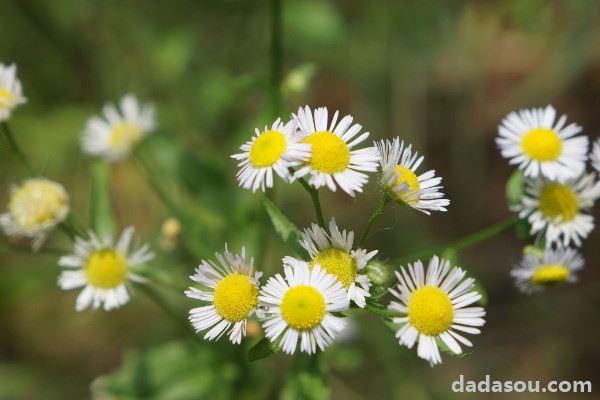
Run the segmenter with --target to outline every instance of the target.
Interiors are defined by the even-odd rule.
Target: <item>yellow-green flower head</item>
[[[543,178],[525,179],[525,192],[520,204],[513,208],[521,218],[527,218],[531,226],[531,235],[542,235],[548,248],[554,245],[565,247],[571,245],[580,246],[582,242],[594,228],[594,217],[588,213],[600,195],[600,184],[595,173],[588,173],[562,183]]]
[[[577,273],[584,267],[584,260],[580,253],[571,248],[554,249],[546,249],[541,257],[534,253],[526,253],[521,261],[511,272],[518,288],[525,293],[531,293],[541,291],[547,287],[560,285],[564,283],[573,283],[577,281]]]
[[[297,122],[300,130],[301,142],[311,144],[311,157],[295,173],[296,177],[310,176],[309,184],[316,188],[326,186],[334,192],[338,186],[353,198],[356,192],[361,192],[369,177],[365,172],[374,172],[378,169],[379,153],[375,147],[353,149],[368,138],[369,132],[360,133],[363,127],[358,124],[352,124],[354,118],[349,115],[345,116],[338,122],[339,111],[335,112],[330,122],[327,108],[323,107],[312,110],[307,106],[298,109],[298,113],[293,116]]]
[[[438,346],[439,339],[455,354],[462,354],[461,344],[471,347],[472,343],[458,332],[473,334],[480,334],[479,327],[485,324],[484,317],[486,313],[482,307],[468,307],[480,299],[481,295],[474,290],[474,280],[470,278],[465,279],[466,272],[458,267],[452,267],[449,261],[433,256],[426,271],[421,261],[411,264],[406,268],[402,267],[396,274],[399,284],[389,292],[399,301],[391,301],[389,309],[401,314],[392,321],[400,326],[396,335],[401,345],[411,348],[418,342],[417,353],[419,357],[428,361],[432,366],[442,362]]]
[[[189,312],[189,319],[197,332],[208,330],[204,336],[205,340],[217,340],[224,334],[228,334],[230,341],[235,344],[240,344],[246,333],[248,319],[254,314],[258,302],[259,290],[259,280],[263,273],[254,269],[253,258],[246,260],[245,248],[242,248],[240,255],[229,252],[226,244],[223,255],[216,253],[217,263],[210,260],[203,260],[190,278],[203,287],[201,288],[190,287],[185,293],[188,297],[199,300],[207,305],[194,308]]]
[[[9,119],[14,109],[21,104],[26,103],[27,99],[23,95],[21,83],[16,76],[17,69],[15,64],[7,65],[0,63],[0,123]]]
[[[278,118],[270,128],[265,127],[263,131],[255,130],[255,135],[252,139],[241,146],[242,153],[232,155],[231,157],[239,161],[238,166],[239,170],[236,176],[241,187],[254,192],[259,189],[264,192],[268,188],[273,187],[274,179],[274,173],[278,175],[286,182],[293,182],[293,177],[289,169],[298,165],[310,157],[310,145],[298,142],[296,121],[292,120],[284,124]]]
[[[384,191],[394,200],[429,215],[431,211],[446,211],[450,201],[444,198],[441,185],[442,177],[435,177],[435,170],[430,170],[417,176],[417,170],[424,160],[423,156],[419,157],[417,152],[412,153],[412,145],[405,147],[398,137],[391,140],[384,140],[375,143],[381,156],[380,162],[382,171],[381,182]]]
[[[101,307],[106,311],[118,308],[130,300],[129,287],[131,281],[142,283],[146,280],[135,272],[137,267],[151,260],[154,256],[147,243],[130,251],[135,230],[132,226],[124,229],[116,244],[110,237],[100,238],[90,231],[88,240],[77,236],[73,253],[60,258],[58,264],[65,269],[61,274],[58,280],[58,285],[65,290],[84,288],[77,297],[75,309],[81,311],[88,308],[97,309]]]
[[[135,96],[128,94],[121,99],[119,109],[111,104],[105,104],[102,117],[96,116],[90,118],[87,123],[82,138],[82,150],[89,155],[101,157],[109,161],[115,161],[126,157],[139,141],[156,128],[154,109],[151,105],[141,105]]]
[[[499,134],[496,141],[503,157],[508,159],[511,165],[518,165],[526,177],[544,177],[549,179],[562,181],[578,177],[584,170],[587,159],[588,145],[588,138],[584,136],[575,136],[583,130],[580,126],[574,123],[566,125],[566,115],[561,116],[556,122],[556,109],[549,104],[546,108],[537,108],[512,112],[507,117],[503,119],[498,129]]]
[[[33,247],[37,250],[43,243],[49,231],[65,220],[69,210],[69,196],[62,185],[44,178],[31,178],[26,180],[19,186],[14,186],[11,190],[7,213],[0,214],[0,225],[7,236],[18,238],[23,237],[32,239]]]
[[[321,351],[328,347],[346,327],[347,323],[346,319],[332,314],[346,310],[349,306],[347,292],[340,281],[334,275],[328,274],[319,264],[311,268],[308,263],[287,256],[284,260],[284,277],[278,274],[270,278],[266,284],[261,288],[259,300],[263,312],[259,316],[262,321],[266,337],[272,342],[278,344],[284,353],[293,354],[300,343],[300,352],[311,354],[317,352],[317,346]]]

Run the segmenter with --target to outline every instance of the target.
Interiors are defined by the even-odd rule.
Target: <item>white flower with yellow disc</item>
[[[427,214],[431,211],[446,211],[450,201],[443,196],[441,183],[442,177],[435,177],[435,170],[430,170],[417,176],[417,170],[424,160],[423,156],[419,157],[417,152],[412,153],[412,146],[405,147],[398,137],[391,141],[385,140],[375,143],[382,158],[380,162],[382,171],[381,184],[384,190],[395,201],[404,203],[415,209]]]
[[[587,136],[575,136],[583,130],[580,126],[574,123],[566,124],[567,117],[563,115],[556,121],[556,109],[549,104],[546,108],[537,108],[510,113],[501,123],[498,129],[499,134],[496,141],[503,157],[508,158],[510,164],[516,165],[524,171],[525,176],[532,177],[544,176],[549,179],[562,181],[578,176],[583,172],[587,158],[588,140]]]
[[[103,109],[103,117],[95,116],[90,118],[86,125],[82,139],[82,149],[88,154],[104,158],[109,161],[113,161],[125,158],[140,140],[155,129],[156,125],[153,106],[147,105],[141,105],[135,96],[128,94],[121,99],[119,109],[111,104],[106,104]]]
[[[510,273],[515,279],[517,287],[522,291],[526,293],[530,293],[543,290],[545,288],[562,284],[566,282],[573,283],[577,281],[576,273],[580,271],[584,265],[584,259],[575,249],[569,248],[562,249],[546,249],[541,255],[534,252],[529,252],[525,254],[521,262]]]
[[[293,178],[289,169],[308,159],[310,155],[310,145],[298,142],[296,132],[296,122],[293,120],[284,125],[279,118],[272,125],[270,129],[266,127],[262,132],[256,129],[254,138],[241,146],[242,153],[232,155],[231,157],[239,161],[238,165],[239,169],[237,176],[240,185],[245,189],[251,189],[254,193],[259,187],[262,191],[273,186],[274,172],[287,182],[291,182]]]
[[[6,235],[16,238],[25,237],[32,239],[33,248],[37,250],[43,243],[49,231],[65,220],[69,210],[69,196],[61,184],[42,178],[29,178],[19,186],[14,186],[11,190],[8,211],[0,215],[0,225]]]
[[[329,232],[316,224],[312,224],[311,228],[303,229],[301,244],[311,257],[310,266],[320,265],[328,273],[337,277],[347,291],[347,298],[362,308],[366,305],[366,297],[370,297],[369,290],[371,283],[365,272],[365,268],[368,262],[377,254],[377,250],[369,252],[363,249],[353,250],[354,232],[345,230],[341,233],[334,219],[330,219]]]
[[[59,266],[66,268],[61,274],[58,280],[59,285],[64,291],[84,287],[76,301],[76,310],[81,311],[89,307],[96,309],[102,307],[107,311],[117,308],[127,303],[130,298],[129,290],[131,281],[142,283],[146,280],[135,272],[136,267],[151,260],[154,256],[147,243],[133,250],[130,249],[135,230],[132,226],[124,229],[116,244],[110,237],[102,238],[90,231],[88,240],[77,236],[73,254],[61,257],[58,262]]]
[[[349,306],[346,291],[338,279],[317,265],[311,268],[306,262],[289,257],[285,259],[284,271],[285,279],[279,274],[271,277],[261,289],[259,300],[264,313],[260,316],[266,337],[272,342],[278,344],[284,353],[293,354],[300,342],[300,351],[310,354],[316,353],[317,349],[323,350],[333,342],[336,337],[344,330],[347,324],[346,319],[332,314],[346,310]]]
[[[566,247],[570,245],[580,246],[582,240],[594,229],[594,217],[587,213],[594,203],[600,196],[600,184],[597,180],[595,173],[581,175],[575,179],[568,180],[562,183],[541,178],[525,179],[525,192],[520,205],[514,207],[521,218],[527,218],[531,226],[531,234],[540,234],[544,236],[547,248],[556,245]]]
[[[231,342],[235,344],[241,343],[241,339],[245,336],[248,318],[254,313],[258,302],[259,288],[259,280],[262,274],[253,268],[253,258],[246,260],[245,248],[242,248],[240,255],[229,252],[226,245],[224,255],[216,253],[218,264],[210,260],[203,260],[190,278],[201,285],[201,288],[191,287],[184,293],[189,297],[209,304],[194,308],[189,313],[189,319],[197,332],[209,329],[204,338],[208,340],[218,340],[223,334],[227,333]]]
[[[16,76],[17,69],[15,64],[7,65],[0,63],[0,123],[9,119],[14,109],[21,104],[26,103],[27,99],[23,95],[21,83]]]
[[[300,177],[310,174],[309,184],[316,188],[326,186],[334,192],[338,186],[352,197],[357,192],[362,192],[362,188],[368,180],[368,175],[364,172],[372,172],[377,170],[379,158],[379,153],[375,147],[369,147],[353,150],[353,148],[366,140],[370,134],[367,132],[360,133],[362,126],[358,124],[352,124],[354,118],[349,115],[345,116],[338,122],[339,111],[335,112],[330,122],[328,118],[328,111],[325,107],[312,110],[307,106],[304,108],[300,108],[294,117],[298,122],[303,143],[312,145],[311,156],[297,171],[295,176]]]
[[[458,332],[473,334],[480,334],[479,327],[484,325],[485,310],[481,307],[467,307],[478,301],[482,296],[474,290],[474,279],[470,278],[464,279],[466,272],[458,267],[451,267],[450,262],[434,256],[430,261],[426,272],[421,261],[395,272],[399,282],[396,288],[390,289],[390,293],[399,301],[392,301],[388,308],[402,316],[393,318],[393,322],[400,325],[396,335],[401,345],[411,348],[418,342],[417,353],[420,358],[427,360],[433,365],[441,363],[441,358],[438,341],[441,340],[452,353],[462,354],[461,344],[471,347],[472,343]]]

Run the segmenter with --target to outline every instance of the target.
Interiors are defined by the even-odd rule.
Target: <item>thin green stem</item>
[[[358,242],[357,246],[360,248],[364,243],[367,238],[372,227],[377,220],[381,215],[387,205],[392,199],[385,193],[380,202],[370,217],[364,230]]]
[[[322,210],[319,197],[319,193],[317,189],[308,184],[304,178],[298,178],[298,180],[303,187],[309,194],[313,203],[318,223],[321,227],[325,228],[325,221]]]
[[[31,165],[25,154],[21,149],[17,143],[7,122],[3,122],[2,125],[3,130],[9,144],[12,150],[17,156],[33,177],[37,175]]]
[[[365,310],[385,319],[390,319],[399,315],[398,312],[393,311],[386,308],[378,303],[374,303],[369,301],[370,302],[367,302],[364,308]]]

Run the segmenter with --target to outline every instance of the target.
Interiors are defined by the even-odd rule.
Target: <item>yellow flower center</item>
[[[255,139],[250,150],[250,162],[256,167],[267,167],[271,166],[280,159],[287,147],[287,142],[283,133],[278,131],[271,130],[264,132]]]
[[[311,267],[318,264],[326,270],[326,272],[337,277],[340,282],[347,288],[355,281],[357,268],[354,258],[349,254],[342,250],[335,248],[329,248],[322,251],[316,255],[310,264]]]
[[[259,292],[256,286],[247,275],[236,273],[227,276],[220,281],[215,288],[214,293],[214,305],[218,314],[225,319],[231,322],[239,322],[245,319],[257,305]]]
[[[312,154],[308,163],[314,170],[328,174],[333,174],[343,171],[348,167],[350,159],[350,150],[344,141],[334,133],[325,131],[313,133],[303,140],[303,143],[307,143],[312,145]]]
[[[576,193],[574,191],[570,186],[557,183],[547,183],[541,191],[539,199],[539,208],[545,216],[551,219],[559,217],[565,222],[574,219],[579,210],[579,204]]]
[[[0,108],[2,108],[8,105],[13,102],[14,98],[14,94],[3,87],[0,86]]]
[[[547,265],[542,265],[537,268],[532,277],[532,282],[536,284],[546,286],[550,286],[565,282],[569,276],[569,269],[562,265],[554,264],[549,264]]]
[[[439,288],[427,285],[415,290],[411,295],[408,304],[408,315],[410,323],[421,333],[430,336],[435,336],[441,334],[449,328],[453,320],[454,312],[453,306],[447,294]]]
[[[123,255],[117,251],[112,249],[104,249],[93,252],[88,258],[84,266],[84,270],[88,283],[97,288],[106,289],[114,288],[125,282],[127,278],[127,262]]]
[[[142,138],[142,131],[137,125],[127,122],[118,122],[114,127],[110,135],[109,141],[111,146],[124,149],[129,149]]]
[[[397,178],[395,182],[392,186],[392,190],[405,182],[408,186],[409,190],[405,193],[398,196],[401,200],[412,202],[417,202],[419,199],[418,195],[407,200],[405,199],[410,196],[414,193],[420,191],[420,184],[418,178],[414,172],[410,169],[406,167],[401,165],[397,165],[394,170],[394,174],[397,174]]]
[[[311,329],[319,324],[325,315],[326,305],[323,295],[313,287],[305,285],[299,285],[288,290],[282,300],[280,307],[282,315],[288,325],[298,330],[306,330]]]
[[[554,161],[560,156],[562,148],[562,142],[560,137],[554,130],[545,128],[537,128],[531,130],[524,135],[521,140],[521,146],[524,153],[528,155],[531,159],[542,162],[547,161]]]
[[[33,231],[41,227],[44,223],[52,222],[57,218],[62,216],[65,212],[65,207],[68,201],[65,194],[60,185],[44,179],[30,179],[12,193],[9,203],[8,208],[12,218],[18,226],[27,231]]]

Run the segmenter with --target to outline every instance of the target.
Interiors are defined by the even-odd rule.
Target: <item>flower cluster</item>
[[[588,171],[586,164],[589,156],[593,169],[600,167],[600,141],[594,143],[592,154],[588,154],[589,138],[581,134],[582,127],[574,123],[567,124],[567,117],[563,114],[558,120],[555,108],[550,105],[544,108],[512,112],[502,121],[498,129],[499,135],[496,141],[503,157],[509,159],[509,163],[518,166],[517,174],[522,174],[522,196],[511,208],[526,223],[538,249],[527,249],[522,262],[511,272],[520,288],[527,292],[539,290],[547,286],[576,280],[575,273],[583,267],[583,259],[573,247],[579,247],[594,228],[594,218],[589,212],[600,195],[600,184],[596,171]]]

